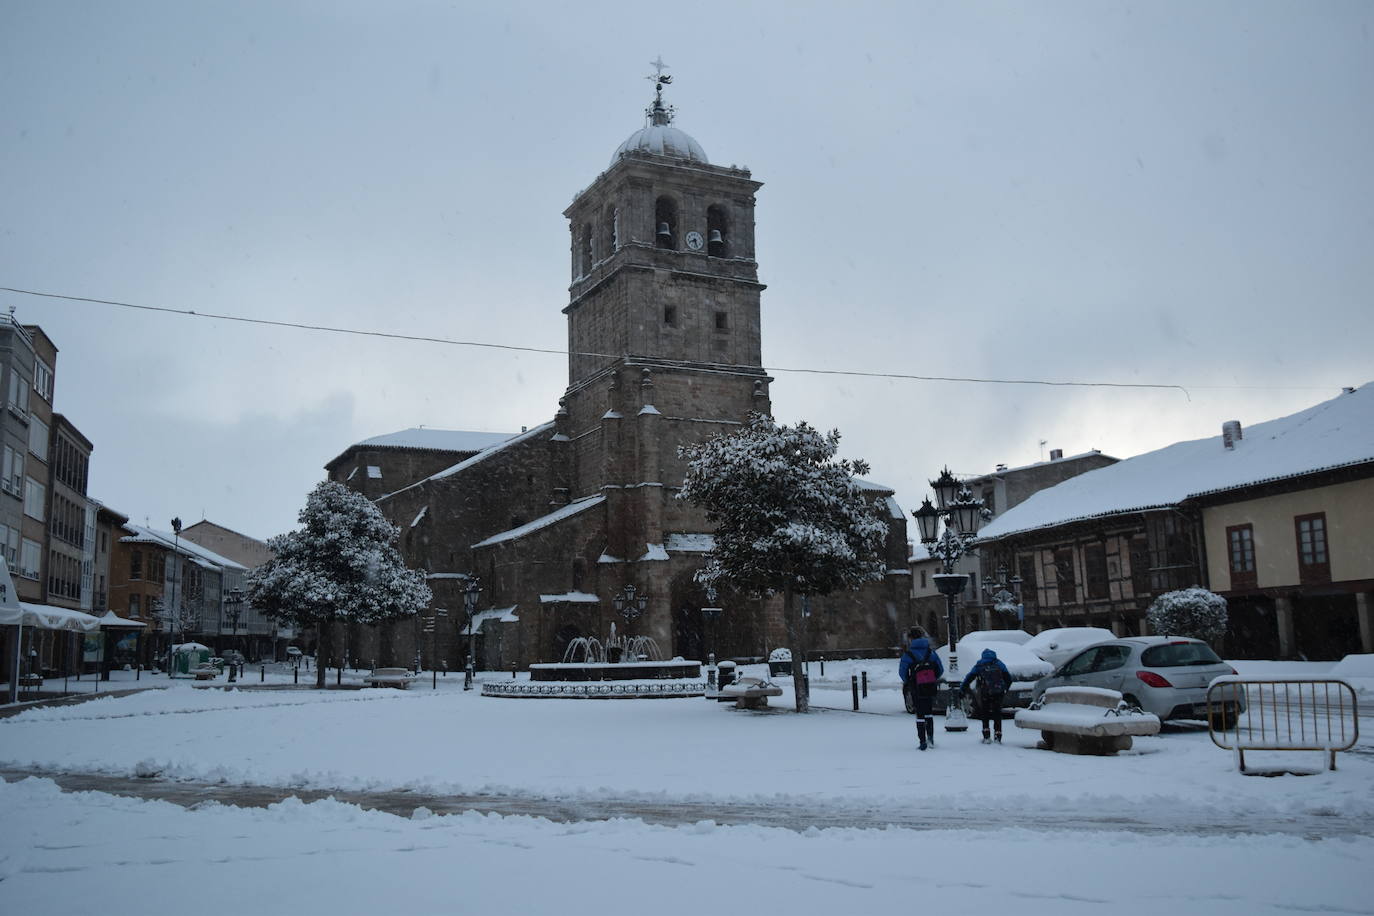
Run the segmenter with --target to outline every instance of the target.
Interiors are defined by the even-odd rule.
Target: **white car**
[[[1117,635],[1108,629],[1096,627],[1063,627],[1044,630],[1022,645],[1056,668],[1083,649],[1107,641],[1116,639]]]

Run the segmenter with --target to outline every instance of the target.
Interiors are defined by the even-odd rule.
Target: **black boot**
[[[991,734],[989,730],[985,728],[982,732],[982,743],[987,744],[991,743]]]
[[[919,749],[923,751],[927,749],[927,730],[924,720],[918,720],[917,725],[917,733],[919,741]]]
[[[927,717],[924,721],[928,740],[931,748],[935,748],[935,743],[934,739],[935,729],[933,718]]]

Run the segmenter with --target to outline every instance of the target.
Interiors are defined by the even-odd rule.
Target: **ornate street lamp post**
[[[180,567],[179,554],[179,534],[182,527],[182,523],[179,517],[173,517],[170,523],[174,533],[174,551],[172,559],[172,579],[169,589],[171,600],[166,602],[164,609],[168,615],[168,664],[167,669],[169,677],[172,676],[174,660],[172,630],[174,625],[179,621],[183,621],[182,628],[182,639],[184,643],[184,616],[179,611],[179,597],[177,587],[178,572]]]
[[[701,612],[708,626],[708,666],[714,666],[716,662],[714,647],[716,623],[723,613],[723,609],[719,607],[702,607]],[[714,594],[710,597],[714,600]]]
[[[645,595],[639,595],[636,587],[632,584],[626,584],[620,593],[613,597],[612,602],[614,609],[625,618],[627,627],[635,619],[642,615],[647,608],[649,597]]]
[[[984,505],[967,486],[961,485],[946,466],[936,480],[929,482],[939,505],[932,505],[928,497],[913,514],[918,524],[922,543],[928,545],[931,555],[942,561],[942,572],[934,575],[935,585],[947,601],[947,623],[949,643],[949,669],[946,673],[947,694],[945,727],[947,731],[962,731],[967,729],[967,718],[957,699],[959,682],[957,652],[959,629],[957,614],[957,596],[963,592],[968,582],[968,575],[954,572],[954,566],[971,548],[983,519]],[[943,533],[936,537],[943,520]]]
[[[230,589],[225,599],[226,613],[231,623],[231,644],[237,652],[237,629],[245,597],[243,590],[236,587]],[[229,672],[229,682],[236,681],[237,664],[231,662]]]
[[[468,581],[463,597],[468,627],[468,639],[464,681],[464,690],[472,690],[475,676],[475,657],[474,628],[476,611],[481,590],[480,579],[472,577]]]
[[[985,581],[985,586],[991,593],[992,608],[1000,613],[1016,615],[1019,623],[1024,621],[1024,607],[1021,600],[1022,577],[1018,575],[1008,578],[1008,569],[1004,563],[998,567],[996,580]]]

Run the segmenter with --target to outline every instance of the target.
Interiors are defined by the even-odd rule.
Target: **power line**
[[[368,337],[553,355],[616,359],[625,355],[526,346],[320,325],[147,305],[0,286],[0,291],[32,296],[198,318]],[[1226,385],[1186,386],[1178,384],[1048,380],[1044,379],[964,377],[804,367],[767,366],[766,371],[867,378],[996,385],[1033,385],[1037,386],[1169,390],[1179,391],[1190,401],[1189,389],[1212,390],[1324,390],[1341,386],[1260,386]],[[693,365],[686,361],[666,360],[681,365]]]

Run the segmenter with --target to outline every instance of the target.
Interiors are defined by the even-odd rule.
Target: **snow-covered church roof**
[[[175,534],[133,524],[124,524],[123,529],[132,533],[120,538],[121,543],[147,543],[175,551],[187,556],[193,562],[205,568],[214,568],[230,570],[246,570],[245,566],[218,554],[184,537]]]
[[[979,533],[981,541],[1077,521],[1176,505],[1189,498],[1374,461],[1374,384],[1368,384],[1300,412],[1245,428],[1232,449],[1225,448],[1222,436],[1181,442],[1079,475],[1038,493],[989,522]]]
[[[481,432],[420,427],[407,429],[367,439],[355,444],[355,447],[381,448],[400,448],[471,452],[479,451],[504,441],[518,434],[499,432]]]

